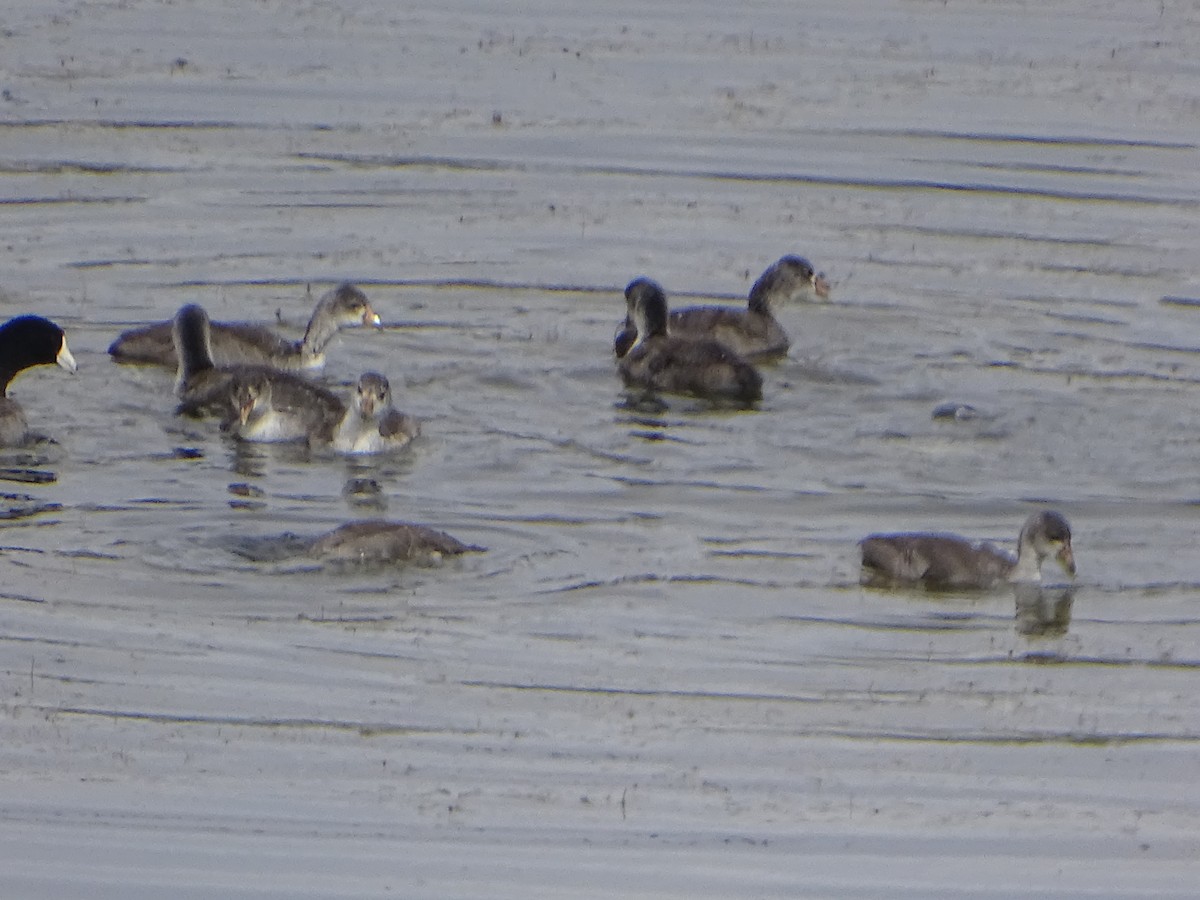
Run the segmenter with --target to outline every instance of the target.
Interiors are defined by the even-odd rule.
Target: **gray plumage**
[[[249,323],[210,323],[210,348],[215,364],[221,367],[246,364],[265,365],[288,371],[319,369],[324,365],[326,349],[340,328],[367,325],[379,326],[379,318],[361,290],[348,282],[326,292],[317,302],[303,338],[298,341],[286,339],[263,326]],[[164,322],[123,332],[107,349],[116,362],[158,365],[174,369],[179,365],[174,346],[172,322]]]
[[[828,298],[829,286],[824,276],[818,275],[806,259],[792,254],[781,258],[765,270],[750,290],[747,307],[743,309],[727,306],[703,306],[683,308],[670,312],[667,332],[677,337],[714,339],[723,344],[736,354],[748,360],[779,356],[786,353],[791,343],[789,336],[774,316],[774,308],[786,302],[808,299],[815,295],[822,299]],[[636,339],[636,329],[629,316],[614,342],[614,351],[618,358],[623,357]]]
[[[313,443],[325,443],[340,420],[349,413],[340,402],[332,403],[323,395],[315,395],[307,390],[297,390],[296,386],[247,367],[241,367],[241,373],[230,384],[234,412],[228,415],[222,424],[223,430],[243,440],[254,442],[273,442],[303,440]]]
[[[313,540],[308,547],[308,554],[324,561],[376,564],[411,562],[421,564],[435,563],[448,556],[454,556],[469,552],[483,552],[485,548],[464,543],[445,533],[422,525],[380,520],[371,520],[347,523]]]
[[[618,369],[627,387],[656,392],[685,394],[713,400],[725,400],[749,404],[762,398],[762,377],[754,367],[723,345],[710,339],[691,339],[672,336],[667,331],[667,302],[661,287],[650,279],[638,278],[626,287],[627,312],[637,331],[638,339],[618,363]]]
[[[208,316],[201,307],[191,304],[181,308],[174,319],[173,336],[180,361],[176,382],[176,393],[180,400],[177,412],[190,415],[215,415],[224,419],[227,427],[239,434],[242,429],[231,426],[233,422],[246,419],[247,400],[262,402],[264,395],[268,406],[259,408],[259,414],[278,413],[279,417],[270,428],[259,421],[262,430],[256,438],[248,431],[241,436],[259,440],[282,440],[305,439],[317,428],[330,428],[345,415],[345,404],[330,391],[297,375],[266,366],[244,365],[217,367],[212,359]]]
[[[387,378],[379,373],[367,372],[360,377],[351,396],[351,402],[344,416],[332,432],[331,439],[334,450],[346,453],[375,453],[403,448],[420,434],[420,423],[414,418],[393,408],[390,385]]]
[[[935,590],[972,589],[987,589],[1006,582],[1039,582],[1041,563],[1052,555],[1069,575],[1074,576],[1076,570],[1069,526],[1062,514],[1048,510],[1032,514],[1027,520],[1018,536],[1018,554],[1014,556],[988,543],[976,543],[954,535],[933,533],[872,534],[860,542],[864,583],[873,586],[917,586]]]

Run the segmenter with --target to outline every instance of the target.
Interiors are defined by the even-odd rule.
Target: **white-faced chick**
[[[393,408],[390,385],[387,378],[379,373],[367,372],[359,378],[344,416],[332,433],[332,446],[337,452],[355,454],[373,454],[403,448],[420,434],[420,423],[414,418]]]

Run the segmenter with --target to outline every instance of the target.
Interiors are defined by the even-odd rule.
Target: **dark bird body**
[[[365,564],[408,563],[429,564],[438,562],[444,558],[470,552],[483,552],[486,548],[466,544],[443,532],[421,525],[380,520],[371,520],[347,523],[315,539],[308,547],[309,555],[327,561],[361,563]]]
[[[274,377],[286,373],[274,373],[246,366],[228,370],[235,377],[226,387],[232,396],[233,412],[227,413],[222,425],[223,430],[243,440],[254,442],[273,442],[305,440],[312,444],[327,443],[338,424],[349,412],[337,397],[331,401],[322,387],[316,393],[307,388],[320,386],[296,383]],[[203,409],[203,402],[197,402],[197,409]]]
[[[174,320],[174,338],[180,362],[176,383],[176,393],[180,400],[177,412],[190,415],[215,415],[224,419],[227,426],[240,433],[232,424],[245,416],[247,408],[265,393],[269,398],[269,409],[260,409],[261,414],[274,416],[256,422],[255,431],[242,435],[253,440],[291,440],[308,438],[311,433],[329,433],[345,413],[345,406],[336,395],[298,375],[264,366],[248,365],[217,367],[213,361],[209,341],[208,315],[198,305],[187,305],[180,309]]]
[[[39,316],[27,315],[13,318],[0,327],[0,447],[18,447],[37,439],[28,431],[26,413],[17,402],[7,396],[8,387],[13,379],[24,370],[35,366],[55,364],[72,373],[76,371],[76,363],[67,345],[65,334],[57,324]]]
[[[660,286],[648,279],[638,278],[626,288],[628,313],[637,330],[638,339],[618,363],[618,369],[627,387],[656,392],[683,394],[714,400],[724,400],[747,404],[756,402],[762,398],[762,377],[755,368],[725,346],[711,339],[691,339],[670,335],[667,329],[667,302]]]

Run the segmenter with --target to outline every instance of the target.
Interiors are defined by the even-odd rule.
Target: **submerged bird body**
[[[35,439],[28,431],[26,414],[18,403],[7,396],[8,385],[24,369],[40,365],[55,364],[72,373],[76,371],[76,363],[68,347],[64,332],[58,325],[40,316],[27,315],[13,318],[0,327],[0,447],[20,446]]]
[[[427,564],[435,563],[448,556],[454,556],[469,552],[483,552],[485,548],[466,544],[445,533],[422,525],[377,520],[347,523],[314,540],[308,547],[308,554],[323,560],[372,564],[414,562]]]
[[[392,405],[390,385],[386,377],[369,371],[361,376],[351,397],[351,403],[344,416],[333,431],[331,438],[333,449],[344,453],[367,454],[399,449],[407,445],[420,434],[420,425],[416,419],[398,411]]]
[[[214,365],[211,352],[208,317],[202,308],[194,304],[182,307],[175,317],[173,334],[180,361],[176,382],[176,393],[180,400],[178,412],[191,415],[213,414],[223,417],[228,430],[249,440],[276,441],[306,439],[313,430],[329,429],[346,414],[343,402],[329,391],[297,375],[263,366],[246,365],[219,367]]]
[[[708,399],[752,403],[762,398],[762,377],[755,368],[725,346],[711,339],[691,339],[676,337],[668,333],[666,299],[660,286],[648,279],[638,278],[626,288],[627,311],[638,336],[617,366],[626,386],[657,392],[685,394]]]
[[[718,341],[739,356],[748,359],[776,357],[786,353],[790,345],[790,338],[775,317],[773,308],[786,302],[803,300],[815,295],[823,300],[828,297],[829,285],[824,276],[817,274],[808,260],[789,254],[769,266],[750,289],[747,308],[743,309],[725,306],[701,306],[680,309],[670,312],[668,330],[673,336],[697,339],[708,338]],[[636,340],[636,329],[628,316],[625,324],[615,339],[614,350],[617,357],[623,357]]]
[[[327,347],[341,328],[366,325],[380,325],[380,320],[361,290],[347,282],[325,293],[317,303],[301,341],[289,340],[262,326],[248,323],[210,323],[210,348],[215,364],[222,367],[238,365],[266,365],[288,371],[314,370],[323,367]],[[177,369],[179,360],[174,347],[172,321],[126,331],[107,349],[117,362],[151,364]]]
[[[954,535],[930,533],[873,534],[860,542],[864,583],[874,586],[902,585],[923,587],[934,590],[987,589],[1008,582],[1040,582],[1041,563],[1052,555],[1072,578],[1076,571],[1069,525],[1061,513],[1044,511],[1029,516],[1018,537],[1018,552],[1015,557],[988,543],[976,543]]]

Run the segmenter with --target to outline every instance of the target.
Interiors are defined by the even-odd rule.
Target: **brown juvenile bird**
[[[484,552],[486,548],[466,544],[443,532],[421,525],[380,520],[367,520],[347,523],[313,540],[307,547],[308,555],[325,561],[370,564],[399,563],[436,564],[446,557],[459,555],[469,552]]]

